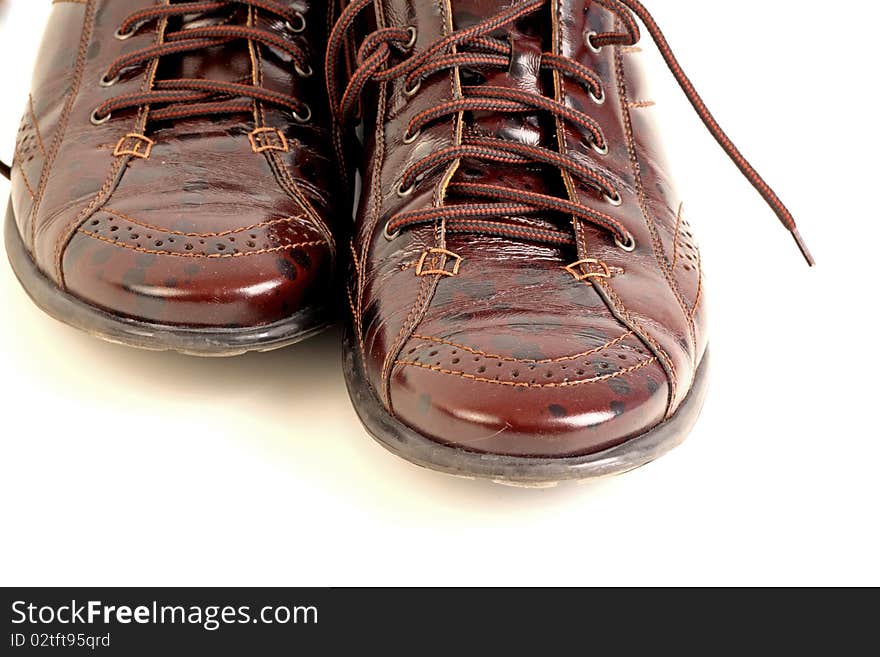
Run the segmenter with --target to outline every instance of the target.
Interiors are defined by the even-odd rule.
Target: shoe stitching
[[[663,365],[667,368],[670,391],[670,402],[667,417],[672,415],[672,402],[677,392],[677,371],[673,360],[654,337],[649,333],[642,323],[635,318],[628,310],[612,287],[606,281],[600,280],[595,283],[610,297],[616,309],[626,320],[629,324],[638,328],[640,332],[638,336],[649,344],[661,358]]]
[[[400,353],[409,338],[424,318],[441,275],[422,277],[416,302],[411,308],[398,334],[387,353],[383,365],[381,378],[389,412],[394,415],[391,393],[391,371],[396,358]],[[434,189],[432,196],[432,204],[436,207],[442,203],[449,182],[460,164],[460,159],[450,164],[439,184]],[[443,0],[438,3],[444,36],[450,33],[452,9],[450,0]],[[446,245],[446,237],[445,220],[435,221],[434,247],[443,249]],[[450,83],[452,96],[456,97],[462,95],[457,69],[450,71]],[[453,143],[461,143],[463,127],[461,119],[462,113],[453,124]]]
[[[20,171],[22,179],[26,189],[30,196],[32,201],[36,201],[36,195],[29,181],[19,152],[19,145],[17,145],[13,156],[14,162],[17,167]]]
[[[692,344],[696,344],[695,328],[687,306],[670,265],[669,260],[662,243],[653,214],[648,206],[641,170],[641,165],[638,159],[631,117],[628,110],[621,111],[632,169],[638,193],[639,204],[651,237],[652,246],[656,261],[663,272],[669,286],[677,300],[687,322]],[[618,47],[614,51],[615,67],[618,77],[618,90],[624,105],[628,105],[629,101],[627,80],[622,55]]]
[[[118,211],[105,207],[101,211],[115,216],[135,225],[148,229],[179,236],[201,238],[222,237],[282,223],[293,223],[304,219],[299,216],[293,216],[269,220],[243,227],[219,232],[209,232],[203,233],[179,231],[146,223]],[[315,232],[318,230],[308,223],[304,222],[300,225]]]
[[[33,96],[29,93],[28,100],[28,109],[34,129],[37,142],[44,160],[46,159],[47,152],[44,144],[35,111],[33,101]]]
[[[698,247],[697,250],[697,258],[698,280],[698,285],[696,294],[691,312],[691,319],[694,321],[703,292],[703,277],[702,256]]]
[[[648,366],[656,362],[658,358],[652,357],[626,369],[610,374],[583,380],[542,384],[499,380],[480,377],[458,370],[450,370],[417,362],[397,360],[395,365],[417,367],[422,369],[444,374],[458,376],[476,382],[522,388],[563,388],[598,383],[623,376]]]
[[[115,157],[108,171],[104,183],[85,209],[73,220],[67,223],[64,230],[55,241],[53,257],[55,265],[56,278],[61,286],[65,290],[64,274],[62,262],[64,250],[72,237],[83,224],[97,209],[107,202],[121,179],[133,156]],[[97,12],[95,0],[88,0],[86,11],[89,37],[86,41],[90,42],[94,31]],[[144,132],[150,107],[139,108],[130,132]],[[158,66],[158,58],[148,68],[144,75],[141,91],[153,87]],[[164,18],[155,27],[155,44],[163,42],[168,19]],[[76,96],[84,74],[80,70],[76,84]],[[85,57],[88,44],[84,41],[81,45],[81,55]],[[56,140],[60,136],[56,131]]]
[[[181,253],[164,250],[154,250],[118,242],[91,232],[81,227],[78,232],[111,245],[143,253],[176,257],[218,259],[243,257],[283,251],[291,249],[327,245],[324,240],[286,244],[275,247],[236,253],[212,254],[188,253]]]
[[[319,233],[323,236],[330,249],[331,256],[335,261],[337,246],[331,230],[302,192],[299,185],[291,174],[288,166],[277,150],[269,150],[263,152],[280,185],[304,210],[308,219]],[[248,40],[252,69],[252,75],[262,86],[264,78],[264,67],[262,55],[259,49],[254,47],[252,41]],[[264,103],[255,100],[254,106],[256,127],[262,127],[266,125]],[[257,11],[251,7],[252,14],[249,14],[249,21],[254,21],[258,15]]]
[[[673,250],[672,269],[675,270],[678,258],[678,252],[679,238],[683,215],[682,211],[683,209],[683,203],[680,203],[678,208],[676,224],[674,233]]]
[[[525,364],[546,364],[566,362],[578,359],[598,353],[611,348],[619,344],[629,337],[633,335],[633,330],[628,332],[610,341],[603,345],[582,353],[550,359],[534,360],[536,359],[524,359],[507,356],[497,355],[492,354],[464,345],[443,339],[429,336],[424,336],[417,334],[413,334],[412,338],[453,347],[490,359]]]
[[[54,135],[49,153],[46,158],[38,187],[38,193],[31,209],[31,231],[30,240],[31,246],[35,244],[37,217],[48,182],[53,165],[64,139],[84,75],[87,62],[88,50],[94,30],[94,23],[96,12],[96,3],[90,0],[86,4],[85,13],[71,83],[67,91],[62,111]],[[57,245],[55,255],[57,260]]]

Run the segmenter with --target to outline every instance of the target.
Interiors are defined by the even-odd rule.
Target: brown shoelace
[[[228,82],[202,79],[155,80],[151,90],[117,96],[104,102],[92,111],[91,120],[96,126],[110,120],[114,112],[147,106],[151,107],[150,120],[157,121],[220,114],[250,113],[253,109],[252,102],[243,103],[241,98],[249,98],[289,110],[297,122],[305,123],[311,119],[312,113],[308,105],[290,96],[259,87],[249,81]],[[165,56],[184,54],[247,39],[285,53],[289,56],[297,73],[302,77],[309,77],[313,71],[308,62],[308,54],[294,42],[275,32],[255,27],[230,24],[217,24],[184,29],[166,33],[163,43],[127,53],[113,62],[100,82],[104,86],[111,87],[128,73]],[[117,39],[124,40],[134,36],[140,29],[157,20],[208,14],[238,7],[250,7],[263,10],[282,20],[288,33],[297,34],[306,31],[306,20],[302,13],[276,0],[209,0],[198,2],[181,2],[147,8],[130,14],[115,33]],[[0,175],[10,179],[10,167],[0,161]]]
[[[467,29],[453,32],[419,52],[412,51],[417,37],[416,28],[381,28],[366,37],[357,54],[357,67],[341,95],[336,75],[340,54],[357,16],[374,0],[355,0],[342,12],[332,32],[325,63],[329,96],[336,120],[345,125],[355,117],[366,84],[404,79],[405,94],[415,96],[424,80],[455,67],[509,69],[513,52],[510,43],[491,37],[491,33],[544,9],[548,0],[531,0],[515,5]],[[637,245],[626,227],[610,215],[572,200],[500,185],[452,181],[448,191],[471,202],[401,212],[391,217],[384,230],[390,239],[409,227],[443,221],[447,231],[518,238],[559,245],[574,245],[575,239],[571,232],[528,225],[503,218],[534,215],[550,211],[564,214],[608,230],[619,247],[631,252]],[[682,69],[653,17],[638,0],[593,0],[620,17],[624,31],[587,34],[588,44],[594,51],[610,45],[633,46],[641,39],[636,16],[643,22],[681,88],[711,134],[788,229],[808,263],[815,264],[788,209],[722,130]],[[406,198],[430,171],[464,158],[506,165],[549,165],[567,173],[596,192],[597,201],[619,206],[622,199],[611,181],[597,171],[556,150],[495,138],[465,135],[460,143],[429,154],[405,169],[397,194]],[[593,149],[602,156],[609,151],[601,126],[584,112],[535,92],[477,84],[463,87],[461,97],[413,116],[403,140],[413,142],[427,125],[463,112],[488,111],[503,113],[548,113],[588,131]],[[557,72],[581,84],[598,104],[605,100],[601,77],[576,61],[551,53],[542,53],[541,70]],[[410,55],[398,63],[392,63],[395,53]]]
[[[97,107],[92,114],[92,122],[98,124],[108,121],[115,111],[151,106],[150,119],[156,121],[219,114],[247,113],[253,110],[252,103],[242,103],[240,98],[247,98],[288,109],[297,121],[306,122],[312,117],[308,105],[288,95],[275,92],[248,82],[230,82],[202,79],[156,80],[149,91],[121,95],[106,101]],[[295,43],[276,32],[256,27],[223,23],[192,27],[166,33],[162,43],[134,51],[120,57],[111,64],[100,84],[111,87],[127,72],[166,56],[184,54],[243,40],[249,41],[287,53],[300,77],[309,77],[312,73],[307,53]],[[147,8],[129,15],[116,32],[116,39],[128,39],[144,26],[156,20],[212,13],[239,6],[263,10],[283,20],[288,33],[300,33],[307,27],[302,13],[276,0],[211,0],[202,2],[184,2]]]

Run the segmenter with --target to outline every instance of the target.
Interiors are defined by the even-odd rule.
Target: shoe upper
[[[328,18],[325,3],[286,0],[267,2],[214,2],[195,15],[182,13],[176,2],[92,0],[73,2],[60,0],[53,5],[19,135],[12,175],[12,203],[20,234],[42,272],[65,291],[117,315],[166,324],[198,326],[255,326],[281,320],[307,305],[327,304],[336,255],[333,220],[346,195],[327,184],[337,179],[325,93],[320,76],[312,75],[322,61]]]
[[[355,333],[370,383],[390,414],[429,437],[470,450],[499,454],[554,457],[593,453],[642,433],[671,416],[687,396],[706,349],[703,270],[684,205],[667,174],[657,129],[651,124],[652,103],[642,79],[637,46],[612,42],[630,14],[616,2],[452,0],[438,4],[395,0],[374,0],[358,20],[338,26],[339,37],[355,33],[361,58],[337,68],[370,67],[372,53],[381,53],[384,68],[364,94],[363,192],[351,248],[354,265],[348,288]],[[537,197],[566,200],[560,210],[534,207]],[[406,63],[436,47],[430,62]],[[388,38],[387,53],[369,41]],[[547,100],[522,98],[523,90]],[[595,185],[598,178],[616,193]],[[588,74],[599,85],[585,86]]]

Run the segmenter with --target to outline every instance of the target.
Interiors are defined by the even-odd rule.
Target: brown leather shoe
[[[309,336],[329,323],[335,249],[331,218],[347,199],[327,184],[336,178],[325,91],[317,70],[323,57],[328,22],[326,3],[285,0],[212,0],[194,3],[147,0],[55,1],[18,139],[12,174],[12,198],[6,222],[6,245],[16,274],[37,304],[56,318],[107,339],[142,347],[221,356],[279,347]]]
[[[435,3],[395,0],[360,0],[348,3],[331,36],[327,61],[331,101],[343,126],[361,110],[365,121],[364,189],[352,247],[354,269],[349,288],[352,316],[346,374],[352,399],[367,428],[385,447],[415,463],[449,473],[530,484],[624,472],[650,461],[682,441],[698,416],[706,389],[708,364],[702,262],[681,204],[666,174],[639,76],[637,16],[645,24],[704,123],[797,238],[792,216],[723,134],[684,75],[652,17],[637,0],[445,0]]]

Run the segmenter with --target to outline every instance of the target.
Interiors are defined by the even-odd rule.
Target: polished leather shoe
[[[351,250],[353,265],[348,288],[351,316],[346,358],[348,389],[363,423],[384,446],[416,464],[458,475],[526,485],[620,473],[644,465],[682,441],[698,416],[706,390],[708,365],[703,264],[682,204],[665,169],[639,69],[640,20],[655,41],[679,84],[713,135],[761,194],[809,257],[788,211],[722,132],[687,79],[652,17],[637,0],[440,0],[354,0],[343,9],[330,38],[326,62],[329,96],[342,133],[363,119],[362,193]]]
[[[329,187],[337,178],[325,87],[318,74],[329,28],[326,3],[297,0],[215,0],[193,3],[147,0],[56,0],[53,5],[11,167],[12,196],[5,227],[7,250],[15,272],[34,301],[54,317],[106,339],[145,348],[209,355],[226,355],[277,348],[305,338],[329,324],[333,310],[334,212],[346,204],[345,194]]]

